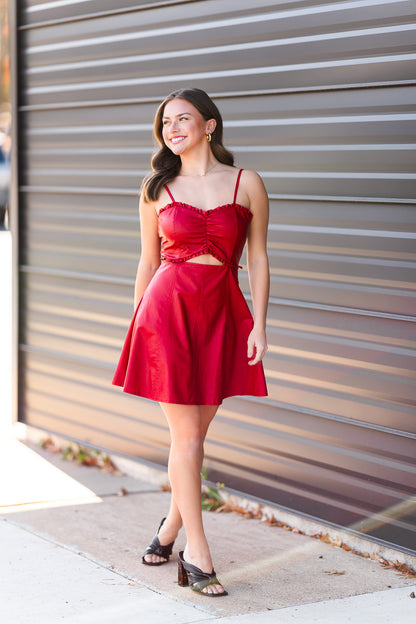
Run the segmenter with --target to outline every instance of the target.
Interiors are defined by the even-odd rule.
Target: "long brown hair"
[[[154,123],[154,135],[159,145],[159,150],[152,158],[151,164],[153,172],[146,176],[142,184],[142,193],[145,201],[156,201],[164,185],[178,175],[181,165],[180,156],[174,154],[164,143],[162,131],[164,110],[167,103],[174,99],[183,99],[192,104],[199,112],[205,120],[216,119],[216,127],[213,133],[210,145],[214,156],[219,162],[233,166],[234,160],[232,153],[225,148],[222,143],[223,129],[222,117],[217,107],[211,99],[203,90],[195,88],[184,88],[172,92],[160,105],[156,113]]]

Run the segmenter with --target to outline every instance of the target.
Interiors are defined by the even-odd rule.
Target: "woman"
[[[222,120],[218,109],[205,92],[198,89],[182,89],[171,94],[162,102],[155,117],[154,134],[161,148],[152,160],[153,172],[144,180],[140,199],[141,251],[135,286],[135,311],[113,382],[129,393],[159,401],[167,419],[171,435],[171,444],[168,469],[172,492],[170,509],[141,560],[146,565],[162,565],[168,561],[174,542],[183,521],[187,539],[186,549],[179,554],[179,582],[206,596],[217,597],[228,595],[215,575],[209,548],[203,527],[200,499],[204,441],[210,424],[224,397],[247,394],[263,397],[267,392],[261,360],[267,349],[265,330],[269,283],[269,274],[266,244],[268,217],[268,200],[261,178],[254,172],[233,168],[233,155],[222,146]],[[246,239],[249,277],[254,311],[254,322],[238,284],[238,264]]]

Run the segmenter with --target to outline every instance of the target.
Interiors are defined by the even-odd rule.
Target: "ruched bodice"
[[[236,199],[241,170],[237,178],[233,202],[208,210],[204,210],[188,204],[175,201],[168,187],[166,189],[173,201],[159,211],[159,235],[161,239],[161,256],[163,260],[171,262],[184,262],[199,255],[210,254],[224,264],[237,269],[247,237],[249,224],[252,218],[252,213],[248,208],[236,203]]]
[[[183,262],[203,254],[210,254],[226,265],[237,267],[240,260],[247,236],[248,228],[252,215],[248,209],[237,204],[229,204],[205,211],[183,203],[175,202],[163,207],[159,213],[159,233],[162,243],[162,259],[171,262]]]

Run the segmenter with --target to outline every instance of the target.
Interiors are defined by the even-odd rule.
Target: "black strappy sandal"
[[[202,595],[209,597],[219,597],[228,595],[228,592],[224,588],[224,591],[220,593],[209,593],[202,591],[207,587],[211,585],[221,585],[217,578],[214,569],[211,574],[202,572],[202,570],[195,566],[185,561],[183,557],[183,551],[179,552],[178,569],[178,584],[183,587],[190,586],[192,590]]]
[[[160,530],[166,518],[163,518],[160,524],[156,534],[151,543],[146,550],[142,558],[142,563],[146,565],[153,566],[159,566],[164,564],[168,562],[169,558],[172,553],[172,549],[174,544],[174,541],[167,545],[161,545],[159,541],[158,536]],[[152,562],[146,561],[144,556],[154,554],[160,557],[163,557],[167,561]]]

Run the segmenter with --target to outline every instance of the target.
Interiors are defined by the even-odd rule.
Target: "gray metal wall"
[[[132,311],[133,284],[138,254],[137,182],[147,172],[153,147],[151,129],[154,112],[161,98],[178,86],[199,86],[213,95],[225,118],[225,139],[240,166],[259,170],[264,179],[272,202],[270,231],[271,291],[268,329],[270,350],[265,361],[270,394],[268,399],[229,399],[220,410],[206,448],[209,476],[239,490],[328,522],[348,527],[409,551],[416,552],[414,372],[415,312],[415,108],[415,2],[406,1],[310,1],[226,0],[145,2],[108,0],[58,3],[39,0],[19,2],[20,230],[21,313],[20,326],[20,418],[27,423],[99,446],[164,465],[170,440],[158,405],[122,394],[109,384]],[[244,292],[249,293],[246,270],[239,277]]]

